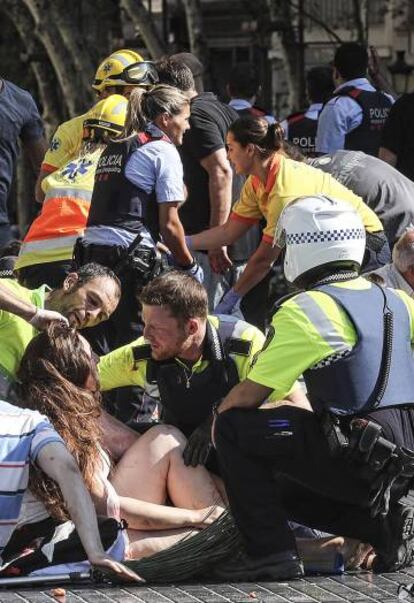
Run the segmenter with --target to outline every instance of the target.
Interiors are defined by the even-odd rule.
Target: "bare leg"
[[[207,470],[201,466],[194,468],[185,466],[182,459],[182,452],[186,441],[184,436],[176,429],[170,426],[165,425],[154,427],[149,430],[136,441],[122,457],[111,477],[111,481],[119,495],[159,504],[166,504],[169,500],[177,507],[189,509],[202,509],[219,503],[223,504],[219,493]]]
[[[197,533],[197,530],[183,529],[175,530],[146,531],[136,530],[128,530],[128,535],[130,542],[126,554],[126,559],[139,559],[144,557],[148,557],[175,544],[184,538]]]

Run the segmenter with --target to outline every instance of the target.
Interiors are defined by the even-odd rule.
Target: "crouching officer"
[[[282,302],[273,319],[271,332],[247,379],[235,387],[220,405],[214,431],[219,460],[234,516],[245,539],[247,553],[235,563],[223,568],[223,577],[230,579],[287,578],[301,575],[302,569],[288,523],[290,519],[332,533],[349,536],[371,544],[376,552],[375,571],[395,571],[411,564],[414,547],[414,509],[397,503],[410,487],[414,473],[414,364],[411,346],[414,341],[414,303],[404,292],[380,288],[358,276],[366,242],[363,225],[352,208],[341,202],[320,196],[299,198],[284,210],[278,224],[277,244],[285,248],[285,276],[291,282],[305,290]],[[293,404],[267,410],[255,410],[272,389],[281,399],[301,373],[304,377],[313,412],[306,411]],[[271,479],[277,471],[277,483]]]
[[[246,377],[255,356],[263,345],[264,336],[257,328],[231,316],[208,316],[208,300],[205,288],[193,278],[179,271],[170,271],[156,278],[143,289],[140,297],[143,308],[144,336],[129,344],[101,358],[98,367],[102,391],[134,384],[142,389],[142,404],[152,401],[153,417],[156,421],[162,407],[162,420],[178,427],[190,439],[184,454],[185,462],[194,466],[206,461],[211,446],[210,431],[213,406],[221,400],[235,384]],[[118,409],[123,420],[135,419],[129,416],[132,410],[125,405]],[[135,415],[139,414],[139,408],[134,408]]]

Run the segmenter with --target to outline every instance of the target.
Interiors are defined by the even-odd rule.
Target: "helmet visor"
[[[159,80],[157,71],[153,63],[149,62],[138,62],[132,64],[125,68],[123,73],[121,77],[126,82],[130,84],[143,85],[152,85],[156,84]]]

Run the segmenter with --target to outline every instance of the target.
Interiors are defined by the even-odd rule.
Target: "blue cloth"
[[[357,101],[347,96],[331,98],[326,104],[320,115],[318,125],[316,140],[316,152],[321,153],[331,153],[344,148],[346,134],[361,125],[363,116],[362,108]],[[370,83],[367,78],[356,78],[338,86],[334,93],[339,91],[344,88],[353,87],[370,92],[375,92],[376,90]],[[387,96],[393,101],[392,96],[388,95]]]
[[[241,298],[240,294],[238,294],[232,287],[224,296],[220,302],[214,310],[214,314],[225,314],[223,315],[231,314],[234,308]]]
[[[19,151],[19,138],[24,143],[29,143],[40,139],[44,133],[42,121],[32,96],[26,91],[6,80],[0,80],[3,85],[0,91],[0,224],[8,224],[7,200],[9,195],[13,174],[14,167]]]
[[[129,159],[125,169],[126,178],[149,194],[155,190],[156,198],[158,203],[184,201],[185,197],[183,178],[183,168],[180,156],[174,144],[163,140],[156,140],[148,143],[134,151]],[[151,123],[147,130],[154,136],[165,136],[164,132]]]

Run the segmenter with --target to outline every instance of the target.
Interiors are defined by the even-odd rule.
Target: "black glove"
[[[210,417],[197,428],[193,432],[189,437],[183,453],[184,464],[187,466],[191,466],[195,467],[200,464],[205,465],[212,447],[211,436],[212,417]]]

